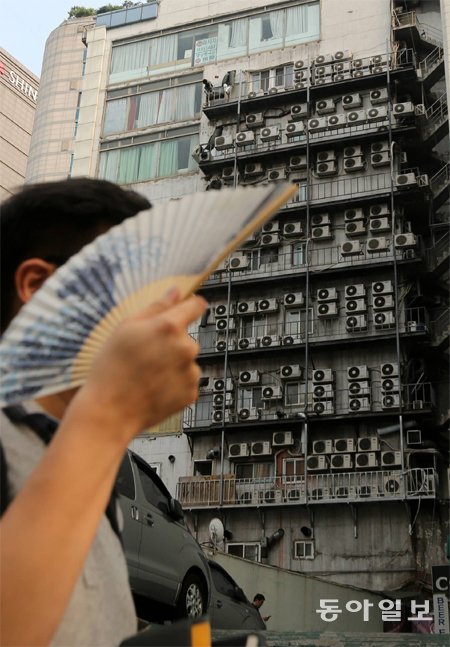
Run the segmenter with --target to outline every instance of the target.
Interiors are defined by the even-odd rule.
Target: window
[[[291,459],[283,459],[283,477],[289,477],[285,480],[291,480],[296,477],[304,477],[304,458],[293,458]]]
[[[263,479],[268,478],[273,475],[273,463],[269,462],[261,462],[257,463],[241,463],[235,465],[235,474],[237,479]]]
[[[240,389],[239,392],[239,408],[262,408],[262,387],[252,387],[254,388]]]
[[[224,572],[213,566],[211,566],[210,569],[212,579],[215,587],[218,592],[222,594],[233,598],[236,586],[233,580],[227,576]]]
[[[255,270],[262,269],[265,271],[269,271],[275,268],[271,267],[278,262],[278,247],[268,247],[253,250],[249,254],[250,264],[251,270]]]
[[[294,559],[314,559],[314,541],[308,541],[300,540],[294,542]]]
[[[306,264],[306,243],[297,242],[292,245],[291,252],[292,256],[291,257],[291,261],[292,265],[297,266]]]
[[[226,547],[227,553],[233,555],[249,560],[257,562],[261,561],[260,560],[260,545],[257,543],[228,543]]]
[[[305,384],[301,382],[286,382],[285,387],[285,406],[303,407],[305,403]]]
[[[139,476],[142,486],[145,498],[150,504],[167,514],[168,510],[168,501],[167,497],[158,487],[145,467],[141,463],[135,462],[135,465],[137,465]]]
[[[118,493],[130,499],[135,500],[135,489],[134,480],[130,458],[127,452],[120,466],[116,481]]]
[[[306,310],[288,309],[285,313],[284,332],[288,335],[293,335],[303,339],[306,335]],[[309,334],[313,334],[313,309],[309,308],[308,324],[309,328]]]
[[[208,476],[212,475],[212,460],[195,460],[194,463],[194,476]]]

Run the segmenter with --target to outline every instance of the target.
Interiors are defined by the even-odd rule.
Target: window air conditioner
[[[351,398],[355,397],[370,396],[370,385],[369,380],[365,379],[359,381],[350,381],[348,384],[348,389],[349,397]]]
[[[395,248],[399,249],[412,248],[416,247],[417,243],[416,236],[412,233],[404,233],[395,235]]]
[[[291,431],[284,432],[274,432],[272,438],[272,446],[289,446],[294,444],[294,440],[293,435]]]
[[[363,331],[367,330],[367,317],[364,315],[357,315],[353,316],[346,317],[346,330],[349,332],[354,332]]]
[[[318,227],[314,227],[312,230],[312,238],[315,240],[329,240],[333,238],[333,235],[331,231],[330,226],[326,225],[328,226]]]
[[[313,407],[313,412],[317,415],[334,415],[334,404],[333,400],[326,400],[314,402]]]
[[[345,147],[343,152],[344,158],[346,158],[359,157],[363,155],[362,146],[360,145],[352,145],[354,146],[349,146]]]
[[[260,346],[265,347],[277,346],[280,344],[280,340],[278,335],[266,335],[260,338]]]
[[[325,131],[327,128],[327,119],[324,117],[320,117],[318,118],[313,118],[309,120],[308,121],[308,130],[311,132],[316,132]]]
[[[249,447],[247,443],[234,443],[229,446],[228,458],[233,459],[233,458],[244,457],[249,456],[250,452],[249,451]]]
[[[371,154],[371,165],[375,168],[386,166],[389,166],[391,160],[389,151],[383,151],[385,152]]]
[[[247,127],[252,128],[260,127],[260,126],[264,125],[264,118],[263,113],[253,113],[246,116],[246,123]]]
[[[389,328],[395,326],[395,316],[393,311],[380,311],[375,314],[374,317],[375,328],[380,329]]]
[[[355,440],[352,438],[343,438],[334,440],[334,452],[338,453],[342,453],[355,452]]]
[[[342,103],[345,110],[352,110],[358,108],[362,106],[362,96],[358,93],[353,94],[347,94],[342,97]]]
[[[318,318],[338,317],[339,315],[337,304],[333,302],[328,303],[322,303],[318,304],[317,309],[317,314]]]
[[[229,269],[233,271],[238,270],[248,269],[250,265],[250,258],[246,255],[237,255],[235,256],[231,256],[229,262]]]
[[[234,388],[233,382],[232,378],[227,378],[224,382],[224,378],[216,378],[213,382],[213,391],[216,392],[223,392],[224,390],[227,392],[232,392]]]
[[[382,397],[382,409],[387,410],[385,409],[399,408],[400,404],[400,399],[399,394],[390,394]]]
[[[289,166],[290,170],[296,170],[303,169],[307,168],[307,162],[306,155],[299,155],[295,156],[291,156],[289,162]]]
[[[302,367],[299,365],[284,365],[280,367],[280,378],[283,379],[302,378]]]
[[[345,126],[347,123],[347,115],[345,114],[336,114],[329,116],[327,119],[327,124],[329,128],[337,128]]]
[[[391,475],[389,476],[383,476],[383,490],[385,495],[392,496],[401,495],[403,491],[403,483],[401,475]]]
[[[361,243],[358,241],[346,241],[341,246],[341,256],[361,255]],[[351,224],[358,225],[358,223],[349,223],[345,226],[347,227]]]
[[[245,370],[240,372],[238,380],[240,385],[255,385],[260,383],[261,375],[258,370]]]
[[[321,54],[323,55],[319,55],[314,59],[313,60],[313,64],[316,66],[321,66],[333,63],[333,55],[331,54]]]
[[[377,456],[374,452],[367,452],[363,453],[355,453],[355,469],[364,469],[378,467],[378,463]]]
[[[362,437],[357,440],[357,452],[374,452],[380,450],[380,442],[378,436],[368,436],[366,437]]]
[[[387,204],[375,204],[370,206],[369,211],[369,216],[370,218],[374,217],[379,218],[377,217],[389,216],[390,214],[390,210]]]
[[[311,217],[311,226],[314,227],[319,226],[321,227],[325,225],[330,225],[330,218],[328,213],[321,213],[319,214],[313,214]]]
[[[348,116],[347,117],[347,121],[348,125],[357,125],[366,123],[367,119],[366,111],[364,110],[358,110],[360,111],[355,111],[349,112]]]
[[[250,144],[254,144],[255,140],[255,135],[254,131],[247,130],[249,131],[245,131],[239,132],[236,136],[236,145],[239,146],[245,146]]]
[[[270,442],[266,441],[256,441],[251,443],[251,448],[250,455],[253,456],[269,455],[272,453],[271,446]]]
[[[219,331],[224,331],[228,329],[231,330],[235,330],[236,328],[236,323],[233,317],[229,318],[220,318],[216,320],[216,330]]]
[[[351,285],[345,286],[344,294],[346,299],[348,298],[352,299],[353,298],[366,297],[366,289],[364,284],[353,284]]]
[[[309,456],[307,459],[307,467],[308,471],[318,471],[327,469],[327,460],[326,456],[322,455],[315,456]]]
[[[300,335],[283,335],[281,338],[281,345],[283,346],[287,346],[298,345],[302,343],[302,339],[301,339]]]
[[[398,393],[400,386],[398,377],[392,377],[390,378],[386,378],[382,380],[381,385],[381,389],[382,393],[387,395],[393,393]]]
[[[343,61],[335,63],[334,62],[333,69],[333,70],[335,74],[335,78],[336,78],[336,74],[341,75],[350,73],[352,70],[352,62],[348,60],[347,61]]]
[[[304,123],[301,121],[297,121],[299,122],[292,122],[288,124],[287,124],[285,132],[286,132],[286,137],[289,138],[296,137],[304,133],[305,129]]]
[[[321,162],[316,164],[316,173],[318,177],[325,177],[338,174],[338,170],[336,160],[331,162],[327,162],[323,163]]]
[[[255,163],[249,163],[244,166],[244,176],[249,177],[261,175],[264,173],[264,168],[262,164],[257,162]]]
[[[370,376],[369,374],[369,370],[367,365],[354,365],[347,368],[347,376],[348,380],[368,380]]]
[[[350,299],[346,300],[345,306],[346,310],[346,314],[354,314],[363,313],[367,311],[367,304],[365,298],[358,298],[356,299]]]
[[[334,382],[334,371],[328,368],[326,369],[318,369],[313,371],[313,384],[329,383]]]
[[[228,136],[220,136],[215,138],[215,142],[214,147],[218,150],[225,150],[233,147],[234,145],[234,141],[231,135],[226,135]]]
[[[329,383],[324,384],[318,384],[314,385],[313,390],[313,399],[326,400],[334,398],[334,391],[333,384]]]
[[[356,156],[354,157],[344,158],[344,171],[348,173],[357,172],[365,170],[365,164],[363,156]]]
[[[392,310],[395,306],[393,295],[381,295],[373,297],[373,310]]]
[[[282,386],[266,386],[262,388],[262,396],[261,396],[263,400],[278,400],[282,399],[283,395]]]
[[[375,238],[369,238],[367,241],[367,252],[372,253],[384,252],[389,250],[389,240],[383,237]]]
[[[352,455],[343,453],[339,453],[337,454],[332,454],[330,458],[330,466],[332,470],[348,470],[353,468]]]
[[[336,112],[336,107],[334,99],[330,98],[328,99],[322,99],[316,102],[316,111],[318,115],[330,114]]]
[[[260,129],[260,137],[261,141],[266,142],[274,141],[280,138],[279,125],[274,125],[276,126],[267,127]]]
[[[391,232],[391,225],[388,218],[384,217],[385,218],[374,218],[369,221],[369,231],[374,233]]]
[[[370,101],[372,105],[376,105],[384,103],[387,103],[388,99],[388,93],[387,88],[378,88],[380,89],[375,89],[371,91],[369,97],[370,97]]]
[[[357,398],[353,398],[349,400],[349,412],[353,413],[370,411],[370,400],[368,396],[365,396]]]
[[[387,119],[388,115],[387,108],[384,106],[379,106],[375,108],[373,107],[368,109],[367,114],[367,118],[369,122],[383,121]]]
[[[232,314],[234,313],[234,309],[232,305],[231,305],[229,309],[227,304],[219,304],[215,306],[215,309],[214,314],[216,318],[221,317],[225,317],[228,313]]]
[[[238,419],[241,421],[247,421],[258,420],[260,417],[260,412],[257,408],[251,407],[247,408],[242,408],[238,410]]]
[[[212,422],[215,423],[221,423],[226,422],[224,423],[232,422],[232,417],[231,413],[228,409],[224,412],[220,409],[218,409],[213,411],[212,418]]]
[[[274,232],[276,233],[268,234],[263,234],[261,237],[260,242],[260,246],[263,247],[275,246],[280,244],[280,236],[278,232]]]
[[[302,235],[303,233],[302,224],[299,222],[296,222],[292,223],[286,223],[283,227],[283,236],[288,237],[298,237]]]
[[[303,104],[298,104],[292,105],[290,109],[291,117],[294,121],[300,119],[304,117],[307,117],[308,113],[308,104],[306,103],[301,103]]]
[[[393,104],[392,112],[396,118],[407,116],[414,116],[414,106],[412,102],[401,103]]]
[[[352,209],[346,209],[344,212],[344,218],[345,222],[347,222],[364,219],[364,213],[362,208],[354,208]]]
[[[273,312],[277,311],[279,307],[278,300],[275,298],[265,298],[258,301],[257,304],[258,312]]]
[[[286,307],[296,307],[304,304],[304,296],[302,292],[298,292],[294,293],[286,293],[283,298],[283,302]]]
[[[243,337],[238,339],[238,341],[237,346],[238,350],[242,350],[253,349],[257,347],[257,338],[255,337]]]
[[[268,180],[273,181],[275,181],[286,180],[287,176],[286,168],[285,167],[282,167],[268,171]]]
[[[294,64],[294,68],[295,70],[300,69],[302,69],[306,67],[306,65],[305,61],[298,59],[300,60],[295,61]]]
[[[338,295],[336,287],[330,287],[328,288],[321,288],[317,290],[316,294],[316,298],[319,302],[334,301],[338,301]]]
[[[393,293],[393,285],[391,280],[386,280],[388,281],[381,281],[373,282],[372,285],[372,293],[378,295],[385,294],[389,294]]]
[[[241,301],[237,303],[237,307],[236,309],[238,314],[243,315],[248,314],[252,314],[256,313],[256,301]]]
[[[406,173],[404,174],[400,174],[396,175],[395,180],[395,184],[397,188],[401,188],[411,186],[417,186],[416,177],[414,173]]]
[[[225,339],[217,339],[215,342],[215,350],[218,352],[225,352],[227,348],[227,344]],[[228,343],[228,350],[235,350],[235,341],[233,340],[229,340]]]

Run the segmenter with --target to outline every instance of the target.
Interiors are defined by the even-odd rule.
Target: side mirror
[[[172,497],[169,501],[169,513],[172,518],[177,521],[185,520],[184,519],[184,514],[183,509],[181,503],[177,500],[173,498]]]

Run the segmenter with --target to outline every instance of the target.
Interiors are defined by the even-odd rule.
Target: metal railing
[[[424,132],[428,135],[448,119],[448,106],[445,92],[425,111],[425,115],[426,120],[423,125]]]
[[[441,313],[437,319],[431,322],[431,328],[433,336],[434,342],[440,343],[444,339],[450,335],[450,313],[447,307],[442,313]]]
[[[419,66],[420,76],[422,80],[426,78],[437,67],[444,61],[444,51],[442,46],[437,46],[434,50],[427,55],[423,60],[419,62]]]
[[[390,469],[376,470],[375,464],[373,471],[364,471],[309,474],[307,478],[300,476],[294,477],[284,476],[247,479],[240,479],[231,474],[224,474],[223,479],[223,505],[229,507],[288,505],[346,502],[356,501],[363,502],[409,498],[435,498],[437,493],[437,482],[436,471],[432,468],[416,468],[403,471]],[[217,507],[219,503],[219,493],[220,477],[181,477],[177,485],[177,497],[185,508]],[[369,460],[380,465],[383,460],[377,452],[376,458],[372,455]],[[346,463],[354,463],[354,456],[350,454],[345,458]],[[331,457],[327,456],[323,458],[328,465]]]
[[[446,163],[430,180],[430,189],[434,195],[438,194],[445,186],[449,184],[450,180],[450,163]]]
[[[447,230],[439,239],[437,239],[432,247],[427,249],[427,263],[431,271],[435,269],[439,264],[449,256],[450,244],[450,234]]]
[[[394,29],[409,28],[415,27],[422,39],[434,44],[442,46],[443,42],[443,38],[442,31],[435,27],[420,22],[415,11],[410,11],[412,12],[393,13],[392,25]]]

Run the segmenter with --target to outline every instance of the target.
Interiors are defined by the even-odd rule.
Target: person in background
[[[258,593],[254,596],[252,604],[260,613],[260,609],[263,604],[264,604],[265,600],[264,594]],[[263,621],[266,622],[270,619],[271,615],[267,616],[262,616]]]
[[[3,646],[43,646],[47,645],[112,647],[138,630],[124,555],[112,522],[104,515],[126,446],[136,436],[196,400],[200,370],[196,362],[198,346],[187,333],[187,325],[201,317],[207,304],[195,295],[181,302],[178,290],[172,289],[159,301],[121,323],[99,352],[83,387],[43,397],[1,415],[2,494],[8,494],[1,520],[0,590]],[[114,225],[150,206],[145,198],[105,181],[82,178],[27,186],[3,203],[0,217],[1,233],[1,288],[3,329],[59,266],[88,243]],[[36,419],[47,421],[47,433],[54,433],[48,446],[36,428]]]

